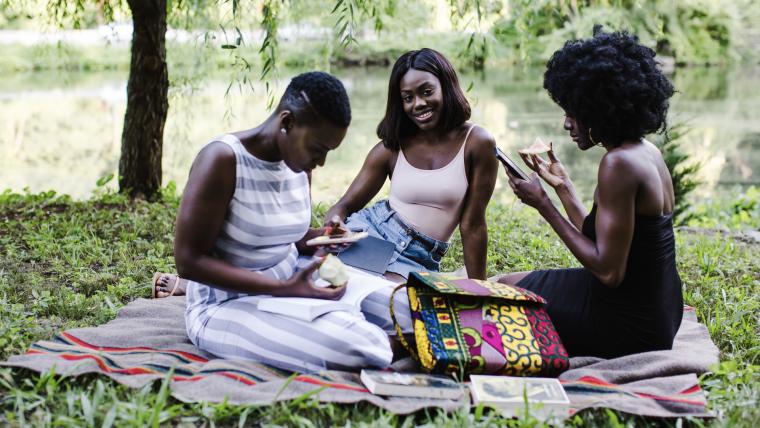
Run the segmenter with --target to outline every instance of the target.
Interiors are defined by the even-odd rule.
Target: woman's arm
[[[600,280],[605,285],[612,288],[617,287],[625,276],[629,250],[633,235],[635,216],[635,201],[638,185],[637,174],[632,166],[621,153],[609,153],[602,159],[598,176],[599,201],[597,205],[596,226],[596,243],[586,237],[559,212],[543,190],[537,177],[529,182],[521,181],[510,177],[510,184],[522,201],[536,208],[552,227],[579,262]]]
[[[325,222],[337,215],[342,221],[349,215],[363,208],[380,190],[388,177],[390,173],[390,161],[393,153],[381,143],[377,143],[370,151],[363,165],[358,174],[348,189],[338,202],[329,209],[325,215]]]
[[[579,232],[582,228],[583,223],[588,213],[585,207],[578,196],[576,190],[572,181],[568,178],[565,182],[554,188],[570,221]]]
[[[235,155],[230,147],[222,143],[213,143],[204,148],[193,163],[177,216],[175,231],[174,252],[178,272],[181,277],[208,284],[219,284],[229,289],[248,293],[329,298],[339,298],[345,290],[321,289],[314,287],[308,276],[319,265],[316,264],[284,281],[276,280],[263,275],[240,268],[220,259],[211,256],[214,244],[221,231],[229,204],[235,189]]]
[[[469,147],[471,151],[468,164],[468,179],[469,183],[459,227],[463,245],[465,265],[469,278],[486,279],[487,246],[488,241],[486,219],[486,208],[494,190],[498,169],[498,162],[494,154],[495,142],[492,136],[480,127],[474,131]]]
[[[316,229],[310,227],[305,234],[300,240],[295,243],[298,251],[299,255],[314,255],[317,249],[316,247],[311,247],[306,245],[307,241],[320,235],[324,234],[325,228],[320,228]],[[306,173],[309,185],[309,194],[310,200],[312,197],[312,171],[306,171]]]

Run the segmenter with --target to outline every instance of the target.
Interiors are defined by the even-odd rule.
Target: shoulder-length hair
[[[403,110],[403,103],[401,98],[400,83],[403,77],[410,69],[414,69],[430,73],[437,77],[441,85],[443,100],[442,118],[438,125],[445,131],[452,130],[469,119],[471,115],[471,108],[459,84],[457,75],[452,65],[440,52],[427,48],[407,52],[400,56],[393,66],[389,82],[387,103],[385,115],[377,127],[377,134],[387,148],[394,151],[399,151],[401,140],[414,134],[418,128],[409,118]]]

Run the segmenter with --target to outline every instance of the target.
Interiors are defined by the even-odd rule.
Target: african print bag
[[[391,314],[401,342],[426,371],[461,376],[472,374],[491,374],[517,376],[555,376],[568,369],[569,363],[568,355],[552,323],[543,307],[546,302],[542,297],[520,287],[494,282],[451,277],[437,273],[415,272],[410,275],[408,282],[397,287],[393,293],[406,286],[410,305],[416,348],[412,349],[402,335],[393,310],[393,296],[391,296]]]

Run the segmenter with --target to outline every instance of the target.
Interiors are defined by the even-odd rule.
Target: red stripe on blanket
[[[189,377],[179,376],[173,376],[172,381],[179,382],[189,381],[190,382],[198,381],[206,378],[208,376],[200,375],[197,375]]]
[[[214,373],[232,379],[245,384],[249,386],[253,386],[257,384],[255,383],[257,382],[251,381],[242,376],[231,373],[225,372],[217,372],[219,373]]]
[[[66,360],[73,361],[86,359],[90,359],[94,360],[102,371],[109,373],[114,373],[131,375],[152,374],[156,374],[159,372],[139,367],[120,369],[112,369],[98,357],[91,355],[72,355],[63,353],[58,356]]]
[[[651,394],[645,393],[640,393],[636,392],[635,394],[640,397],[653,399],[659,401],[665,401],[678,402],[688,404],[704,406],[707,405],[705,401],[694,400],[684,399],[672,397],[668,397]]]
[[[339,389],[350,390],[358,392],[369,392],[367,389],[350,385],[323,381],[303,375],[294,378],[294,380],[315,385]],[[239,375],[227,372],[215,372],[214,375],[220,375],[243,383],[250,386],[256,385],[256,382],[251,381]],[[176,376],[172,380],[179,381],[188,381],[192,382],[202,380],[208,376],[198,375],[188,378]]]
[[[680,392],[680,394],[691,394],[696,393],[701,391],[701,387],[697,384]]]
[[[234,380],[245,384],[249,386],[254,386],[258,383],[247,379],[243,376],[228,372],[214,372],[213,375],[218,375],[229,378]],[[172,381],[181,382],[193,382],[197,381],[202,380],[208,377],[207,375],[196,375],[191,377],[177,376],[172,376]]]
[[[66,360],[73,361],[88,359],[94,360],[102,372],[130,375],[159,374],[157,371],[139,367],[120,369],[114,369],[110,367],[99,357],[92,355],[73,355],[59,352],[58,356]],[[368,392],[367,389],[350,385],[323,381],[302,375],[295,378],[295,380],[316,385],[339,389],[356,391],[357,392]],[[243,376],[228,372],[216,372],[215,375],[220,375],[232,379],[250,386],[256,385],[257,383],[247,379]],[[172,376],[172,381],[190,381],[192,382],[204,379],[206,376],[202,375],[198,375],[190,377],[178,376]],[[41,352],[34,352],[41,355]]]
[[[614,387],[619,388],[619,386],[615,384],[593,377],[589,376],[584,376],[580,378],[579,377],[578,381],[592,384],[602,386]]]
[[[352,386],[352,385],[343,384],[323,381],[303,375],[301,375],[294,378],[295,380],[316,385],[334,388],[338,389],[349,390],[359,392],[370,392],[365,388]]]
[[[81,354],[71,354],[63,352],[51,352],[51,354],[69,361],[76,361],[89,359],[95,361],[101,371],[105,373],[111,373],[129,375],[162,374],[161,372],[141,367],[121,368],[112,368],[101,358],[95,355]],[[166,352],[144,347],[121,348],[109,347],[100,347],[92,345],[68,333],[62,333],[66,339],[88,349],[108,352],[141,351],[166,353],[170,352],[180,354],[188,358],[203,362],[208,362],[204,358],[182,351],[170,351]],[[334,382],[328,382],[301,374],[294,379],[298,381],[315,385],[339,389],[365,393],[369,392],[366,388]],[[257,385],[257,382],[248,379],[243,376],[230,372],[220,371],[212,374],[220,375],[251,386]],[[193,382],[205,379],[207,375],[184,376],[174,375],[171,380],[179,382]],[[31,349],[26,352],[27,355],[44,355],[49,353]]]
[[[663,396],[646,393],[631,391],[634,395],[644,398],[648,398],[660,401],[667,401],[706,406],[706,401],[688,399],[686,398],[681,398],[673,396]],[[590,376],[583,376],[577,381],[562,381],[563,384],[574,382],[579,382],[616,389],[622,390],[621,386]],[[676,394],[677,395],[690,395],[701,391],[700,385],[695,385],[687,389]]]
[[[60,357],[67,360],[77,360],[90,359],[94,360],[102,371],[109,373],[114,373],[130,375],[161,374],[158,371],[137,367],[122,369],[112,369],[98,357],[91,355],[79,355],[59,354]],[[227,372],[216,372],[215,375],[220,375],[251,386],[256,385],[256,382],[249,380],[242,376]],[[203,375],[197,375],[189,377],[174,375],[171,380],[180,382],[185,381],[197,381],[208,377]]]
[[[199,356],[188,352],[175,350],[159,350],[154,348],[144,347],[129,347],[125,348],[113,347],[101,347],[90,344],[79,338],[67,332],[64,332],[60,334],[67,339],[75,343],[80,346],[100,351],[115,352],[138,351],[155,352],[164,353],[177,354],[194,361],[204,363],[208,362],[208,360]]]

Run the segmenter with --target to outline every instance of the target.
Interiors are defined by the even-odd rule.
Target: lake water
[[[95,189],[97,180],[117,171],[125,103],[126,73],[91,73],[38,72],[4,75],[0,82],[0,189],[40,191],[50,189],[80,198],[86,197]],[[682,140],[684,149],[702,164],[701,177],[704,183],[697,191],[697,198],[708,198],[728,186],[760,184],[760,67],[679,69],[671,77],[678,91],[671,104],[670,122],[687,122],[690,131]],[[489,70],[486,75],[460,75],[473,107],[473,121],[487,128],[507,154],[529,144],[538,136],[554,143],[557,152],[570,171],[584,198],[589,200],[602,148],[580,153],[562,128],[563,113],[549,98],[541,86],[541,70]],[[227,131],[244,129],[255,125],[267,116],[265,89],[261,87],[239,91],[234,89],[225,97],[230,78],[226,75],[213,76],[171,90],[169,115],[165,130],[163,161],[164,183],[174,180],[180,190],[184,187],[188,169],[196,153],[211,137]],[[350,95],[354,119],[342,147],[329,154],[325,167],[314,172],[313,199],[330,203],[339,197],[358,171],[369,148],[377,142],[374,130],[384,111],[389,69],[351,69],[334,71],[345,83]],[[510,198],[505,178],[500,176],[496,198]]]

